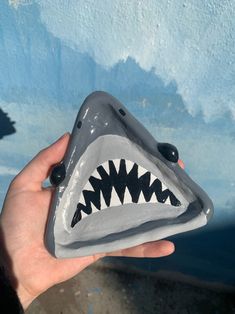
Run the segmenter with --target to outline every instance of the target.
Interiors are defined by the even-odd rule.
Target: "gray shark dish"
[[[176,147],[170,144],[157,142],[141,123],[137,121],[119,101],[105,92],[94,92],[86,98],[77,116],[67,150],[62,162],[53,167],[50,177],[51,183],[56,187],[51,205],[47,226],[45,241],[49,252],[58,258],[65,258],[90,255],[97,253],[114,251],[157,240],[204,226],[213,215],[213,204],[207,195],[186,173],[178,164],[178,152]]]

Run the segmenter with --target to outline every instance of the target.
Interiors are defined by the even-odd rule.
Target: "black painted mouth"
[[[90,177],[87,184],[82,191],[79,202],[71,223],[71,227],[73,227],[85,216],[108,207],[119,206],[130,203],[134,203],[138,204],[145,203],[161,203],[170,205],[175,207],[182,205],[176,197],[161,181],[148,171],[135,163],[124,159],[114,159],[116,160],[111,160],[97,167],[95,171]]]

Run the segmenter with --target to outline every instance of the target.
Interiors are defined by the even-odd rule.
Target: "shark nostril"
[[[78,127],[80,129],[82,125],[82,121],[78,121],[77,125],[77,129]]]
[[[61,163],[57,165],[52,169],[50,176],[50,181],[52,185],[57,186],[63,181],[66,175],[66,172],[64,163]]]
[[[177,149],[174,145],[167,143],[159,143],[158,145],[158,149],[160,153],[161,153],[164,158],[171,162],[177,163],[179,158],[178,150]]]
[[[123,109],[119,109],[120,114],[123,116],[127,115],[126,114],[124,110]]]

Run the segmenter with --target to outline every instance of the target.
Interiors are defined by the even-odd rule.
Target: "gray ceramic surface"
[[[47,248],[54,256],[63,258],[89,255],[101,252],[109,252],[164,238],[171,235],[187,231],[204,226],[211,217],[213,212],[213,204],[207,195],[180,167],[177,162],[167,159],[165,154],[159,151],[159,144],[152,136],[128,111],[117,99],[104,92],[95,92],[86,98],[79,112],[74,125],[70,142],[62,164],[65,174],[64,179],[58,184],[52,200],[45,238]]]

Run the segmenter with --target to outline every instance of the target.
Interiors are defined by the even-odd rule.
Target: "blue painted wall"
[[[177,253],[173,256],[162,261],[145,261],[143,267],[152,269],[165,268],[195,275],[202,278],[235,284],[235,246],[232,240],[235,234],[235,162],[235,120],[235,22],[233,18],[235,11],[235,2],[214,0],[206,1],[123,1],[91,1],[1,0],[0,5],[0,202],[1,205],[8,185],[12,178],[37,151],[71,128],[81,103],[90,92],[101,89],[111,93],[125,103],[130,111],[142,122],[158,140],[174,143],[179,149],[182,158],[185,162],[188,173],[209,193],[215,204],[215,215],[211,225],[203,230],[176,237]]]

